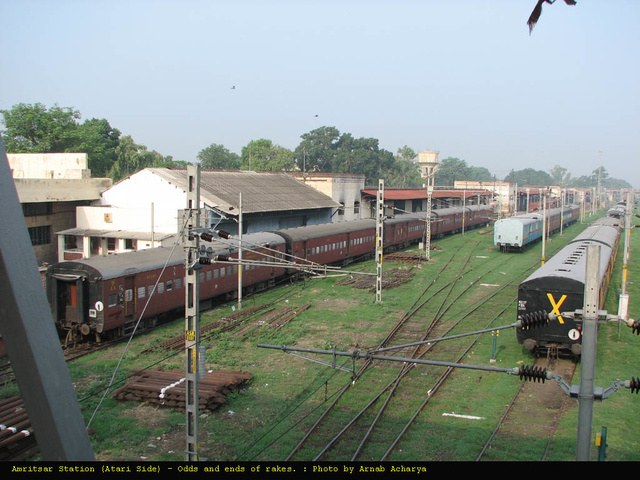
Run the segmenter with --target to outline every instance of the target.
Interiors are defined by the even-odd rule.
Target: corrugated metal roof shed
[[[200,192],[201,200],[210,207],[214,208],[228,214],[234,215],[238,213],[239,195],[242,191],[243,201],[242,209],[243,214],[279,211],[304,210],[322,208],[337,208],[341,205],[326,195],[285,173],[241,171],[200,170]],[[159,168],[151,168],[147,170],[186,191],[187,183],[187,171],[179,169]]]

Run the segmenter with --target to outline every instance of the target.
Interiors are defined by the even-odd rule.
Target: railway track
[[[367,361],[354,375],[353,382],[348,383],[290,453],[286,460],[305,460],[311,458],[324,461],[377,460],[388,460],[394,450],[401,442],[404,434],[450,376],[452,368],[430,367],[426,375],[429,381],[425,382],[425,369],[412,363],[398,365],[385,362]],[[468,331],[472,320],[478,328],[488,328],[515,299],[504,292],[505,288],[520,277],[515,277],[489,295],[481,280],[500,266],[483,271],[483,266],[473,265],[475,255],[473,250],[462,260],[454,254],[416,300],[407,313],[394,327],[377,348],[387,348],[445,336],[455,332],[463,320],[467,320],[464,329]],[[477,339],[470,341],[454,341],[399,348],[392,351],[393,355],[411,358],[435,358],[456,363],[462,361]],[[368,404],[346,412],[343,405],[349,402],[351,392],[357,388],[359,397],[365,387],[367,391]],[[467,312],[455,312],[455,304],[463,297],[477,298],[477,303]],[[443,285],[438,281],[445,269],[455,269],[459,272],[455,279]],[[497,440],[508,424],[502,423],[485,451],[497,452]],[[410,412],[402,422],[391,412]],[[388,434],[378,436],[378,432],[397,432],[390,442]],[[483,453],[483,459],[488,459],[489,453]],[[510,257],[504,257],[504,266]],[[477,276],[469,283],[472,274]]]
[[[446,381],[454,368],[435,367],[426,369],[409,362],[397,366],[367,360],[354,376],[354,380],[344,387],[290,453],[286,460],[343,461],[380,461],[388,459],[416,418]],[[489,327],[515,300],[513,295],[503,291],[516,277],[491,295],[487,295],[480,281],[498,267],[480,272],[470,284],[467,279],[474,270],[483,270],[478,266],[470,266],[475,254],[473,250],[462,260],[452,257],[422,293],[408,312],[394,327],[377,348],[390,349],[394,356],[415,359],[433,359],[455,363],[460,362],[474,345],[479,336],[471,340],[414,344],[431,339],[437,339],[453,333],[464,322],[466,331],[472,323],[480,329]],[[459,274],[450,282],[431,292],[442,272],[457,265]],[[468,312],[455,312],[454,307],[461,298],[469,296],[479,300]],[[351,408],[348,415],[342,405],[351,404],[355,396],[367,399],[359,409]],[[408,420],[400,422],[397,414],[401,410]],[[503,306],[496,313],[496,304]],[[424,308],[428,304],[431,308]]]
[[[526,455],[527,458],[513,458],[517,460],[543,461],[547,459],[547,455],[560,419],[564,411],[568,398],[554,382],[549,382],[542,385],[524,381],[513,398],[478,456],[476,461],[487,461],[504,460],[517,455]],[[549,372],[561,375],[567,384],[571,383],[577,365],[569,359],[560,359],[538,358],[535,367],[548,368]],[[510,440],[515,437],[522,439],[530,439],[527,443],[530,447],[527,452],[514,452],[509,448]]]
[[[407,362],[399,366],[390,366],[391,362],[372,361],[366,358],[363,365],[356,372],[354,364],[353,380],[328,397],[325,389],[325,406],[318,406],[304,416],[294,428],[299,432],[302,426],[301,440],[289,451],[286,461],[374,461],[393,460],[393,453],[396,448],[401,450],[403,439],[421,413],[442,388],[456,369],[452,367],[428,366]],[[539,265],[538,260],[516,274],[508,274],[510,256],[505,256],[498,264],[478,261],[474,258],[487,258],[472,252],[462,260],[459,253],[452,256],[418,297],[405,315],[389,332],[378,348],[405,345],[392,351],[393,355],[405,358],[428,359],[461,364],[480,338],[481,333],[445,341],[426,343],[430,339],[457,337],[461,331],[472,332],[498,326],[497,319],[517,301],[517,284]],[[458,274],[454,280],[443,285],[440,278],[444,271],[458,268]],[[491,275],[507,275],[498,282],[501,287],[486,280]],[[264,448],[260,453],[276,446],[283,435]],[[457,304],[467,304],[468,311],[456,311]],[[420,342],[420,346],[406,346]],[[247,451],[247,459],[253,459]],[[548,387],[559,389],[555,384]]]

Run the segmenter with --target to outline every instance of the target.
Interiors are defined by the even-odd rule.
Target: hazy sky
[[[568,6],[561,0],[544,5],[542,17],[530,36],[526,22],[537,0],[181,0],[0,0],[1,44],[0,110],[21,103],[67,106],[82,112],[82,119],[103,118],[136,142],[178,160],[194,161],[199,151],[216,142],[237,153],[249,142],[263,137],[292,150],[299,144],[301,135],[321,126],[332,126],[355,137],[377,137],[381,147],[393,152],[406,145],[416,150],[439,150],[440,158],[457,157],[476,167],[486,167],[501,180],[512,169],[533,168],[548,171],[559,164],[576,177],[587,175],[603,164],[611,177],[624,179],[640,189],[640,98],[639,94],[640,0],[578,0],[577,6]]]

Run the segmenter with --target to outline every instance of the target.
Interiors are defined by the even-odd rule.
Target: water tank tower
[[[420,151],[418,154],[418,165],[419,163],[422,178],[428,179],[427,184],[431,186],[433,185],[433,178],[436,171],[438,167],[438,152],[429,150],[424,151]]]

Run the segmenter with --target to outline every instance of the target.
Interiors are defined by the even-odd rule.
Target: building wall
[[[160,211],[170,210],[175,211],[176,208],[186,208],[187,202],[187,194],[181,189],[163,180],[147,170],[143,170],[117,183],[102,193],[99,204],[105,206],[115,206],[121,208],[150,208],[151,203],[154,203],[154,208]],[[201,201],[201,208],[205,203]]]
[[[7,157],[32,243],[35,257],[42,270],[44,265],[54,263],[58,260],[58,245],[57,232],[75,227],[76,216],[75,209],[79,206],[84,206],[99,198],[101,192],[111,186],[111,179],[91,179],[88,167],[87,153],[37,153],[35,154],[7,154]]]
[[[86,205],[89,201],[78,201],[76,202],[56,202],[34,203],[22,204],[26,225],[30,235],[36,259],[39,265],[56,263],[58,259],[57,250],[57,241],[56,232],[75,227],[75,211],[76,207]]]
[[[65,179],[83,179],[91,177],[88,168],[88,159],[86,153],[23,153],[17,154],[7,154],[8,161],[14,178]]]
[[[362,218],[362,205],[361,192],[365,186],[365,179],[364,175],[341,174],[328,174],[313,173],[304,175],[300,174],[293,174],[297,179],[330,197],[334,200],[344,205],[343,209],[333,214],[332,219],[333,222],[353,220]]]
[[[157,208],[154,203],[146,206],[142,205],[136,208],[132,207],[88,206],[77,209],[77,228],[105,230],[127,230],[137,232],[148,232],[177,233],[177,209]]]

